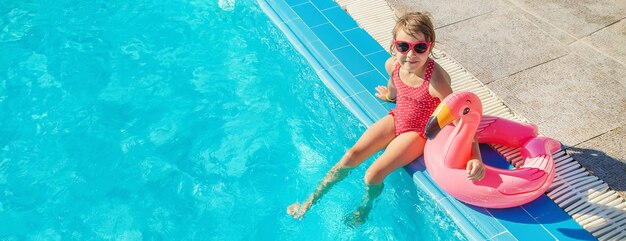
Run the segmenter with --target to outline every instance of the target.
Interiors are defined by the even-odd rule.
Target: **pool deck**
[[[472,1],[437,3],[421,8],[422,1],[392,1],[387,2],[392,14],[375,17],[392,19],[399,9],[423,9],[431,12],[437,28],[439,54],[452,57],[504,101],[507,107],[530,122],[538,124],[542,134],[558,139],[563,143],[565,151],[592,172],[607,182],[612,189],[624,196],[626,181],[621,177],[626,169],[625,159],[626,87],[624,61],[626,54],[623,47],[625,22],[623,7],[619,6],[576,6],[559,7],[558,2],[536,10],[532,3]],[[337,4],[329,0],[260,0],[261,6],[268,12],[273,12],[273,20],[288,36],[294,45],[307,59],[321,78],[332,91],[368,127],[392,106],[373,97],[374,86],[385,83],[387,77],[382,64],[389,55],[381,46],[387,46],[385,40],[373,39],[354,15],[356,22]],[[451,205],[445,209],[460,222],[469,222],[473,228],[465,228],[464,233],[471,239],[507,240],[511,238],[542,237],[538,232],[545,232],[545,240],[558,239],[590,239],[588,235],[579,232],[580,227],[561,216],[548,218],[545,212],[558,213],[559,208],[545,195],[537,201],[545,204],[530,203],[528,207],[503,215],[497,210],[492,211],[469,208],[448,198],[440,198]],[[429,178],[416,162],[413,168],[418,171],[414,178],[417,185],[429,185]],[[611,230],[611,236],[604,232],[601,237],[621,237],[626,223],[620,221],[617,230]],[[562,18],[574,22],[572,27],[556,21]],[[494,216],[495,220],[473,220],[474,217],[484,218]],[[519,232],[534,227],[541,227],[535,232]],[[617,212],[626,212],[622,206]],[[530,218],[511,218],[523,216]]]

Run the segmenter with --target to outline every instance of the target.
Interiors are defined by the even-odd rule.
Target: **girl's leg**
[[[420,136],[415,132],[406,132],[395,138],[387,147],[386,151],[368,168],[364,179],[367,191],[360,205],[348,220],[350,225],[359,225],[365,222],[372,208],[374,200],[382,193],[383,185],[383,181],[386,176],[395,170],[408,164],[423,154],[424,147],[426,140]]]
[[[315,203],[334,185],[345,178],[353,168],[357,166],[370,156],[384,148],[395,138],[395,131],[393,119],[392,115],[387,115],[375,123],[366,130],[353,147],[348,150],[340,160],[326,175],[316,190],[306,201],[301,204],[297,202],[289,206],[287,210],[288,214],[292,215],[296,218],[302,217],[308,210]]]
[[[426,140],[417,133],[412,131],[401,134],[395,138],[387,147],[385,151],[367,170],[364,179],[365,183],[372,185],[380,184],[387,175],[399,168],[408,164],[423,154],[425,144]]]

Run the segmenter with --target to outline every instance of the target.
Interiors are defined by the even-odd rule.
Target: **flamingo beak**
[[[441,103],[433,113],[429,119],[426,125],[425,130],[425,134],[428,139],[434,139],[442,128],[451,123],[455,118],[451,112],[449,107],[445,103]]]

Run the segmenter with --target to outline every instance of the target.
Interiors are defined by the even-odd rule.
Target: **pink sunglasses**
[[[409,42],[396,40],[395,42],[394,40],[394,45],[397,51],[403,54],[404,54],[408,53],[412,48],[416,53],[423,53],[427,51],[430,47],[431,43],[429,42]]]

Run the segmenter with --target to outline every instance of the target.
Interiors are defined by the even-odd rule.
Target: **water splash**
[[[235,6],[235,0],[219,0],[218,4],[221,9],[225,11],[233,11]]]
[[[19,41],[31,31],[33,24],[33,19],[34,14],[22,9],[16,8],[4,15],[2,20],[0,20],[0,27],[0,43],[5,42]]]

